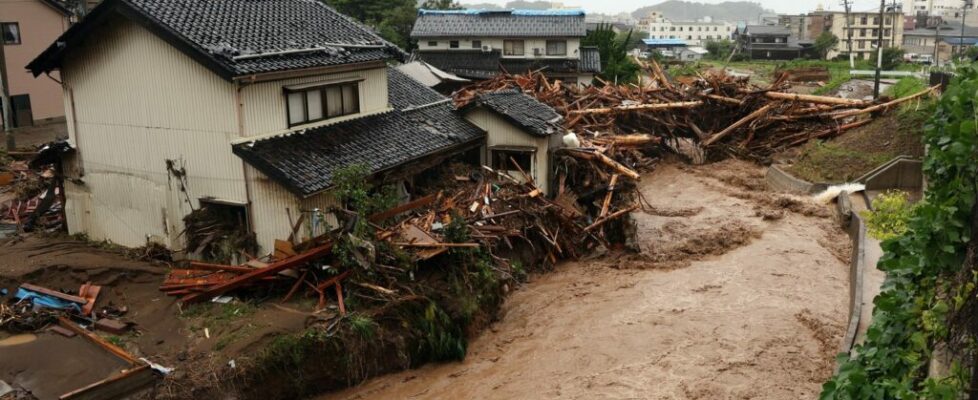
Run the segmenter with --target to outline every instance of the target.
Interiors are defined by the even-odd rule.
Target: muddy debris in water
[[[841,339],[838,333],[842,331],[842,326],[836,323],[831,322],[831,318],[820,316],[806,308],[794,315],[796,320],[807,328],[818,342],[820,350],[820,360],[815,360],[821,374],[830,374],[834,364],[834,360],[838,349],[838,344]]]
[[[698,261],[710,256],[717,256],[746,245],[761,236],[761,231],[755,227],[742,221],[736,220],[709,219],[700,227],[692,227],[680,221],[669,221],[658,230],[662,237],[673,237],[677,240],[656,243],[648,245],[646,251],[642,254],[631,256],[616,265],[617,269],[675,269],[688,266],[694,261]]]

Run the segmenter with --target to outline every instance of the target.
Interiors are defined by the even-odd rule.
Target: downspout
[[[254,232],[255,227],[254,220],[254,210],[252,198],[252,192],[251,183],[252,177],[247,164],[244,159],[241,159],[242,170],[246,197],[248,230]],[[239,137],[243,138],[246,137],[243,115],[243,102],[241,92],[243,88],[241,81],[235,81],[235,110],[237,121]],[[254,75],[250,78],[254,81]]]
[[[85,173],[84,153],[81,149],[81,142],[79,128],[77,120],[77,110],[74,97],[73,90],[67,80],[64,70],[60,70],[63,90],[68,98],[70,110],[72,130],[74,133],[74,145],[76,149],[76,163],[78,178],[84,177]]]

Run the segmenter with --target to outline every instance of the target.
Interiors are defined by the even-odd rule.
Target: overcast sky
[[[581,7],[589,12],[616,14],[622,12],[630,12],[641,7],[660,3],[665,0],[561,0],[567,6]],[[821,3],[826,10],[842,10],[841,0],[830,0],[826,1],[814,0],[756,0],[764,7],[779,13],[799,13],[812,11]],[[855,5],[853,9],[861,11],[879,8],[879,0],[855,0]],[[508,0],[461,0],[461,4],[472,3],[493,3],[501,5],[505,4]],[[693,0],[704,3],[718,3],[722,0]],[[888,5],[893,0],[887,0]]]

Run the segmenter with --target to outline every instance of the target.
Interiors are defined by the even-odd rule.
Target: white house
[[[421,9],[411,33],[412,38],[418,41],[417,57],[441,69],[466,78],[487,79],[503,71],[514,73],[523,73],[534,70],[541,70],[550,77],[590,84],[595,74],[601,71],[598,49],[594,47],[581,47],[581,41],[587,32],[584,12],[579,10],[505,10],[497,11],[475,10],[427,10]]]
[[[237,210],[264,250],[271,249],[274,240],[288,237],[300,213],[338,205],[331,191],[333,174],[344,165],[363,164],[376,180],[410,183],[413,174],[448,157],[466,156],[477,163],[485,152],[487,131],[465,120],[448,99],[387,64],[403,56],[403,52],[353,20],[314,0],[105,0],[27,66],[36,75],[58,70],[62,78],[70,140],[78,150],[66,163],[66,210],[69,232],[86,232],[92,239],[105,239],[134,247],[150,241],[182,249],[183,216],[204,205]]]
[[[730,39],[736,28],[735,24],[719,21],[714,21],[708,18],[698,21],[672,21],[658,14],[650,17],[647,24],[642,27],[649,33],[649,39],[680,39],[690,46],[701,46],[710,41]]]

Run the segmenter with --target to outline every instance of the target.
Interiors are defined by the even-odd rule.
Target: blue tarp
[[[79,304],[43,294],[22,288],[18,288],[18,290],[14,297],[20,301],[31,301],[35,306],[58,309],[67,309],[74,310],[77,312],[82,312]]]
[[[559,9],[537,10],[511,9],[501,10],[477,9],[443,10],[418,9],[419,15],[469,15],[492,14],[510,14],[516,16],[584,16],[586,11],[579,9]]]

